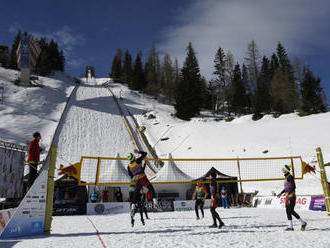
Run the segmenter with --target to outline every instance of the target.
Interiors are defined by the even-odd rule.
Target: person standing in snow
[[[130,177],[135,179],[135,188],[134,195],[132,200],[131,209],[131,217],[134,218],[135,213],[137,205],[140,201],[140,191],[142,187],[146,187],[151,192],[155,208],[159,211],[162,211],[161,207],[158,204],[158,200],[157,202],[155,191],[153,186],[148,179],[145,173],[145,168],[146,164],[143,165],[142,163],[147,154],[146,152],[135,149],[134,152],[140,154],[140,155],[137,159],[133,153],[131,153],[127,154],[127,158],[130,162],[127,168]]]
[[[294,230],[292,220],[292,214],[301,224],[301,231],[305,231],[307,223],[303,220],[300,217],[294,210],[294,209],[296,202],[296,198],[295,189],[296,187],[295,183],[294,178],[290,173],[291,168],[287,165],[282,166],[282,171],[285,177],[284,185],[284,189],[277,195],[278,199],[284,192],[285,196],[285,202],[286,212],[289,223],[289,227],[286,228],[285,231],[292,231]]]
[[[193,200],[197,200],[195,202],[195,211],[197,220],[201,219],[199,217],[198,208],[199,206],[202,214],[202,218],[204,218],[204,213],[203,209],[205,200],[207,198],[208,194],[208,193],[205,187],[199,183],[197,183],[197,184],[194,191],[192,198]]]
[[[212,215],[213,221],[213,225],[209,226],[212,228],[216,228],[217,226],[217,219],[219,222],[219,229],[223,227],[224,225],[224,224],[220,218],[219,214],[216,212],[217,204],[217,189],[216,174],[215,172],[211,172],[210,177],[211,181],[210,188],[211,199],[210,210]]]
[[[228,194],[226,189],[223,185],[222,188],[222,189],[220,193],[221,193],[222,204],[223,208],[229,208],[229,203],[227,195]]]
[[[39,146],[39,142],[41,138],[41,136],[39,132],[35,132],[33,135],[33,139],[34,138],[29,144],[28,151],[28,160],[29,170],[28,185],[29,189],[33,184],[38,175],[38,166],[40,159],[40,154],[41,150]]]
[[[122,188],[118,187],[116,188],[115,197],[117,202],[123,202],[123,199],[121,189]]]

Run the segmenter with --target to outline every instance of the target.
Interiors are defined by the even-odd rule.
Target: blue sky
[[[328,61],[330,54],[330,2],[326,0],[279,0],[275,1],[267,0],[128,0],[100,0],[96,1],[76,0],[11,1],[1,0],[0,33],[0,45],[11,45],[15,35],[18,29],[32,33],[38,36],[44,36],[55,39],[64,51],[67,60],[66,71],[73,75],[78,76],[83,72],[86,65],[94,65],[97,77],[104,77],[108,74],[112,60],[117,48],[129,49],[134,58],[138,50],[142,50],[146,56],[150,46],[154,43],[161,53],[168,52],[172,58],[177,57],[181,63],[185,56],[185,48],[191,40],[198,56],[202,74],[209,80],[212,76],[214,54],[220,45],[224,50],[233,52],[235,61],[243,63],[248,44],[253,38],[258,46],[261,54],[269,56],[274,52],[278,41],[282,42],[292,60],[295,56],[300,59],[303,65],[310,65],[315,75],[321,77],[323,87],[330,101],[330,75]]]

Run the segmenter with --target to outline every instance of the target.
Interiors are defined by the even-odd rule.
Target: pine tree
[[[322,112],[326,112],[326,106],[323,100],[322,95],[322,91],[323,91],[320,85],[321,80],[319,79],[321,78],[316,78],[314,77],[312,72],[309,68],[305,68],[304,71],[304,76],[303,80],[301,84],[301,88],[302,104],[301,109],[303,113],[302,114],[306,113],[307,114],[313,114]]]
[[[132,88],[133,68],[132,70],[132,58],[128,50],[127,49],[124,55],[124,58],[122,70],[121,75],[121,82],[126,83],[127,83],[130,88]]]
[[[283,77],[287,79],[286,82],[286,87],[287,95],[288,99],[285,99],[286,103],[285,105],[287,109],[283,110],[287,113],[293,112],[298,106],[299,98],[297,89],[297,85],[295,81],[293,69],[285,49],[279,41],[277,48],[277,56],[279,60],[279,67],[282,73],[284,74]]]
[[[226,56],[222,48],[220,46],[216,53],[214,61],[214,70],[213,74],[217,76],[211,81],[211,84],[209,88],[212,96],[213,108],[215,110],[217,110],[218,108],[222,108],[226,100],[226,85],[227,87],[226,80],[226,68],[227,70],[226,63]]]
[[[36,65],[35,72],[43,76],[47,76],[51,74],[52,71],[64,71],[65,67],[65,57],[62,50],[60,51],[57,43],[53,40],[51,40],[49,44],[47,42],[45,37],[44,37],[39,40],[39,44],[41,51],[38,59]]]
[[[249,113],[251,113],[251,109],[253,104],[253,94],[251,89],[250,86],[248,72],[248,68],[247,68],[244,63],[242,66],[242,82],[245,89],[245,91],[247,95],[247,101]]]
[[[213,74],[216,75],[215,82],[216,83],[223,87],[227,86],[226,85],[225,76],[226,67],[225,62],[225,54],[222,48],[220,46],[215,56],[214,62],[214,66],[215,70],[214,70]]]
[[[181,79],[178,85],[176,93],[176,105],[175,103],[176,115],[177,117],[184,120],[188,120],[192,117],[199,113],[201,105],[202,100],[201,99],[201,80],[200,71],[197,59],[191,41],[187,48],[187,53],[181,73]]]
[[[293,111],[292,106],[292,102],[291,104],[290,99],[289,88],[287,87],[289,80],[288,75],[284,73],[279,69],[277,69],[274,73],[271,83],[272,101],[272,111],[276,112],[276,114],[278,114],[289,113]]]
[[[9,50],[7,46],[0,46],[0,66],[3,66],[1,67],[7,68],[9,64]]]
[[[18,31],[17,35],[16,35],[13,43],[12,46],[10,54],[9,67],[10,69],[14,69],[16,70],[18,69],[17,60],[17,54],[16,56],[17,49],[21,40],[21,31]]]
[[[111,70],[110,76],[115,82],[119,82],[121,77],[122,67],[122,51],[120,48],[116,50],[118,51],[117,52],[114,58],[113,58]]]
[[[159,82],[160,80],[159,69],[159,58],[155,46],[152,46],[149,53],[145,67],[146,84],[146,92],[151,95],[157,98],[160,90]]]
[[[142,53],[141,51],[137,53],[136,59],[134,65],[133,76],[133,80],[132,89],[135,90],[143,91],[145,89],[146,85],[145,77],[142,62]]]
[[[243,85],[241,73],[240,66],[239,64],[236,64],[233,74],[233,79],[229,87],[229,99],[228,103],[230,112],[235,112],[233,113],[238,114],[247,113],[248,99],[244,85]]]
[[[176,87],[175,80],[175,69],[172,61],[169,54],[165,54],[163,58],[163,63],[162,61],[160,72],[161,76],[160,85],[162,92],[166,97],[168,101],[168,102],[172,102],[175,98],[175,85]]]
[[[264,56],[262,60],[262,65],[257,82],[257,85],[255,95],[254,114],[254,118],[258,118],[261,117],[263,112],[268,113],[271,111],[271,103],[270,86],[271,78],[270,67],[270,63],[268,59]]]
[[[277,56],[274,52],[271,57],[270,68],[270,78],[272,78],[276,70],[279,69],[280,66],[279,63]]]

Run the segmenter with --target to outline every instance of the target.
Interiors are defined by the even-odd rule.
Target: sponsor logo
[[[296,204],[299,205],[306,205],[307,201],[307,198],[303,197],[304,198],[298,197],[296,200]],[[285,204],[285,198],[280,198],[280,204]]]
[[[8,230],[10,234],[11,233],[21,233],[22,232],[22,228],[20,226],[16,225],[14,226]]]
[[[184,207],[186,206],[186,202],[181,202],[181,206]]]
[[[97,204],[94,208],[94,209],[96,213],[101,214],[104,212],[105,208],[103,204]]]
[[[176,208],[176,211],[189,211],[194,210],[190,207],[187,207],[183,208]]]

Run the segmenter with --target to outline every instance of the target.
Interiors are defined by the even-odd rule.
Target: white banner
[[[263,197],[254,197],[253,200],[253,204],[255,207],[262,208],[271,208],[284,209],[285,207],[285,197],[282,197],[278,198],[275,196],[271,196],[267,197],[265,196]],[[309,196],[298,196],[297,195],[296,200],[295,210],[309,210],[310,203],[311,201],[311,197]]]
[[[44,226],[45,216],[46,202],[47,186],[48,170],[44,169],[35,181],[33,185],[26,195],[22,201],[14,214],[0,235],[0,239],[14,238],[16,237],[27,236],[40,235],[44,233]]]
[[[22,195],[23,178],[24,170],[24,164],[25,154],[24,152],[0,147],[0,198],[20,198]]]
[[[87,203],[87,215],[105,215],[109,214],[128,213],[130,210],[130,203],[128,202],[98,202],[96,203]]]
[[[195,201],[193,200],[188,200],[186,201],[174,201],[174,211],[191,211],[195,210]],[[210,207],[210,199],[206,199],[203,208],[206,209]]]

